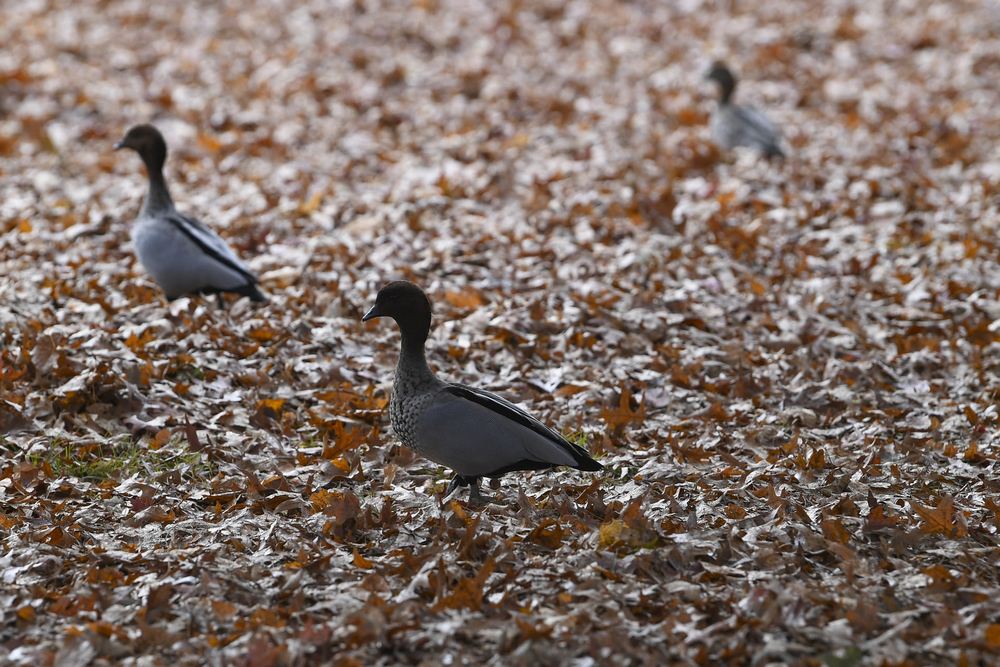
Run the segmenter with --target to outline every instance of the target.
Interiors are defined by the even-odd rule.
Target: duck
[[[432,304],[420,287],[408,281],[393,281],[378,290],[374,304],[362,318],[363,322],[382,317],[393,318],[401,333],[401,343],[389,408],[390,423],[393,431],[402,444],[430,461],[451,469],[454,473],[446,490],[445,499],[460,487],[468,487],[471,501],[486,502],[478,487],[482,478],[496,478],[515,471],[538,470],[564,466],[585,471],[599,471],[604,468],[581,447],[570,442],[516,405],[488,391],[439,379],[429,367],[425,355],[425,344],[431,328]]]
[[[738,105],[732,101],[737,82],[736,77],[723,61],[715,61],[706,74],[706,79],[714,81],[718,84],[720,91],[718,104],[711,117],[710,128],[714,142],[722,148],[730,150],[738,146],[750,147],[758,151],[768,158],[786,156],[780,145],[781,139],[775,125],[761,112],[751,107]]]
[[[164,178],[163,169],[167,155],[167,145],[160,131],[152,124],[140,124],[130,128],[121,140],[114,144],[114,150],[130,149],[138,153],[145,166],[148,179],[148,190],[141,211],[131,230],[131,238],[141,264],[163,291],[168,301],[192,294],[218,294],[220,299],[223,292],[245,296],[258,303],[268,300],[258,287],[258,279],[219,235],[197,219],[182,214],[177,211]]]

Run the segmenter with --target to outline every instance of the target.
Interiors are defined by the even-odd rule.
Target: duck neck
[[[401,378],[405,378],[407,383],[414,387],[434,382],[435,378],[426,361],[424,346],[426,339],[426,332],[422,335],[408,334],[403,333],[402,337],[399,360],[397,366],[397,381]]]
[[[149,186],[143,209],[143,214],[153,214],[165,211],[173,210],[174,206],[170,193],[163,175],[163,165],[165,161],[165,154],[161,155],[143,155],[142,157],[147,171]]]
[[[730,105],[735,90],[736,84],[734,78],[730,76],[725,76],[720,82],[720,95],[719,102],[720,106]]]

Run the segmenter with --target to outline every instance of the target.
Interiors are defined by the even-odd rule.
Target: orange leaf
[[[731,503],[725,507],[724,512],[728,518],[735,520],[743,520],[747,515],[746,510],[741,506],[735,503]]]
[[[207,152],[212,153],[218,152],[222,146],[222,143],[216,138],[206,134],[198,134],[197,141],[198,145]]]
[[[471,288],[467,288],[460,291],[451,291],[445,292],[445,300],[455,308],[466,310],[471,310],[484,305],[485,300],[479,292]]]
[[[995,650],[1000,649],[1000,624],[995,623],[987,626],[984,635],[986,645],[991,649]]]
[[[331,465],[346,473],[350,472],[351,468],[350,462],[343,456],[338,456],[330,461]]]
[[[324,489],[320,489],[310,495],[309,499],[315,511],[321,511],[333,501],[333,494]]]
[[[374,567],[374,563],[361,555],[356,547],[353,551],[353,562],[355,566],[361,569],[370,569]]]
[[[457,500],[451,500],[449,503],[449,507],[452,511],[459,519],[468,524],[469,520],[469,516],[468,514]]]
[[[828,518],[821,520],[820,524],[825,537],[829,540],[842,544],[847,544],[850,539],[850,533],[839,519],[835,518]]]
[[[810,454],[808,461],[808,468],[815,470],[821,470],[826,467],[825,452],[822,448],[817,448]]]
[[[108,638],[115,633],[115,628],[111,623],[104,621],[87,622],[86,627],[95,634]]]
[[[707,117],[705,113],[691,106],[680,109],[677,113],[677,123],[682,126],[697,126],[706,124]]]
[[[601,525],[599,529],[599,546],[604,547],[612,546],[621,541],[621,537],[626,528],[624,522],[619,519],[615,519],[607,523]]]
[[[136,354],[143,350],[148,343],[153,341],[156,337],[155,332],[151,329],[147,329],[137,336],[134,332],[126,338],[125,345]]]
[[[246,333],[249,337],[258,342],[268,342],[276,338],[280,332],[268,325],[263,325],[261,326],[252,328]]]
[[[319,191],[313,193],[309,199],[301,204],[299,208],[299,212],[304,215],[310,214],[316,211],[322,203],[323,193]]]
[[[979,425],[980,420],[979,419],[975,412],[970,406],[966,405],[963,409],[964,414],[969,423],[974,427]]]
[[[285,399],[261,399],[257,405],[258,412],[268,412],[268,411],[274,415],[279,415],[285,402]]]
[[[164,428],[158,431],[149,446],[150,449],[155,451],[163,447],[169,440],[172,434],[172,429]]]
[[[973,441],[966,450],[963,454],[963,459],[967,462],[975,462],[979,460],[980,456],[977,442]]]
[[[528,145],[530,142],[530,137],[526,134],[522,133],[518,133],[506,141],[506,147],[521,148]]]
[[[530,541],[550,549],[557,549],[562,543],[564,532],[562,527],[557,519],[546,519],[542,523],[532,530],[528,537]]]

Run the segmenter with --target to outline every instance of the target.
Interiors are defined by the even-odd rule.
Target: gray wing
[[[727,148],[742,146],[755,148],[769,155],[783,155],[780,145],[780,136],[774,124],[762,113],[750,107],[736,105],[726,105],[718,110],[717,114],[713,119],[713,131],[718,142]]]
[[[256,277],[250,270],[235,254],[221,237],[198,220],[180,214],[175,211],[166,216],[169,223],[173,225],[199,247],[201,251],[213,260],[222,264],[245,277],[248,283],[255,285],[258,281]]]
[[[483,421],[476,425],[481,433],[484,423],[489,425],[499,437],[489,436],[490,441],[507,439],[490,446],[506,453],[508,460],[497,469],[508,470],[566,465],[583,470],[599,470],[603,468],[584,449],[570,442],[516,405],[491,392],[459,384],[448,384],[441,390],[442,394],[452,396],[462,401],[462,413],[477,414]]]
[[[488,401],[480,400],[485,392],[471,391],[459,385],[448,385],[440,390],[422,411],[417,424],[416,437],[420,453],[431,460],[451,468],[461,475],[474,477],[497,476],[513,470],[545,468],[562,465],[580,468],[572,445],[552,438],[550,434],[536,430],[529,421],[512,417],[513,413],[505,409],[509,404],[487,393]]]
[[[775,154],[783,154],[779,146],[780,138],[775,125],[762,113],[751,107],[734,106],[733,111],[738,115],[742,141],[740,145],[745,145],[757,148],[770,155]]]

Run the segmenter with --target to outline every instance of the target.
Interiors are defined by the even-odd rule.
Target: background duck
[[[784,157],[784,153],[780,146],[780,136],[774,124],[761,112],[751,107],[738,105],[732,102],[737,82],[736,78],[726,64],[721,61],[715,61],[705,77],[719,84],[720,92],[718,104],[711,117],[710,128],[713,139],[720,147],[730,150],[738,146],[750,147],[757,150],[767,157]]]
[[[140,262],[165,293],[169,301],[188,294],[232,292],[259,302],[267,300],[257,287],[258,279],[219,235],[197,220],[177,212],[163,176],[163,168],[167,154],[167,146],[160,132],[151,124],[133,126],[120,141],[114,145],[115,151],[126,147],[137,152],[145,165],[149,182],[148,192],[139,216],[132,228],[131,237]]]

